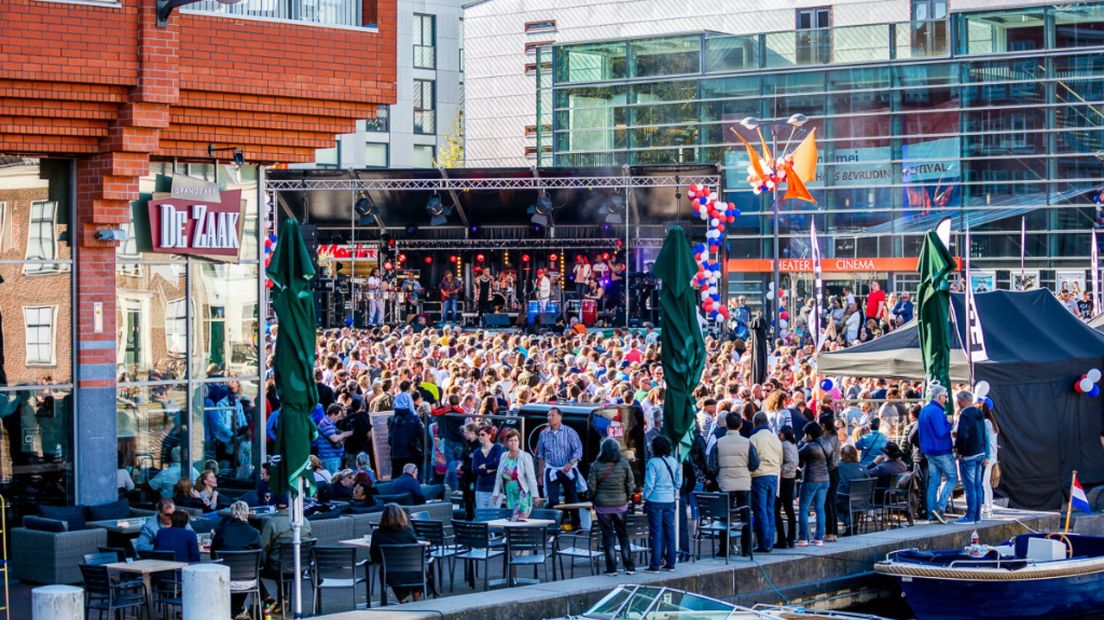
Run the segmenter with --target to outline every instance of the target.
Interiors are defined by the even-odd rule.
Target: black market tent
[[[975,381],[988,381],[1000,428],[1001,488],[1016,506],[1039,509],[1056,509],[1062,505],[1073,469],[1087,486],[1104,484],[1104,454],[1099,437],[1104,425],[1104,401],[1074,392],[1073,383],[1091,368],[1104,368],[1104,335],[1071,314],[1047,289],[1024,292],[994,291],[974,295],[985,344],[985,355],[975,354]],[[913,323],[863,345],[818,356],[817,373],[828,376],[896,377],[917,380],[924,379],[916,327]],[[952,335],[951,381],[968,381],[966,357],[961,344],[965,327],[960,320]],[[952,294],[953,316],[964,317],[964,294]]]

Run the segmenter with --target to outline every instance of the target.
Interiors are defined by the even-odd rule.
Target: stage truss
[[[620,189],[676,187],[683,187],[693,183],[714,187],[719,187],[721,175],[689,175],[629,176],[616,176],[498,178],[460,179],[448,178],[420,179],[298,179],[266,180],[266,188],[268,192],[324,190],[335,191],[360,191],[383,190],[406,191],[450,191],[517,189],[523,190],[582,189]]]

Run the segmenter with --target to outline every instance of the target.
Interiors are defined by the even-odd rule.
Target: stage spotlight
[[[469,228],[469,237],[476,238],[480,235],[481,229],[480,225],[471,225]]]
[[[424,259],[425,264],[430,265],[428,264],[432,264],[433,260],[432,256],[426,256]]]
[[[362,192],[354,204],[354,209],[357,214],[363,217],[378,215],[378,210],[370,196],[366,193]]]
[[[522,254],[521,257],[521,261],[524,263],[528,263],[530,260],[530,256],[527,254]]]
[[[404,254],[400,254],[399,253],[398,258],[399,263],[405,263],[408,257]]]
[[[451,263],[455,263],[458,261],[458,257],[455,255],[451,255],[449,259]]]
[[[477,254],[476,257],[476,261],[480,263],[486,262],[485,261],[485,255],[483,254]]]
[[[452,206],[445,206],[442,202],[440,197],[435,194],[429,200],[426,205],[426,211],[431,215],[430,226],[440,226],[445,224],[449,215],[452,213]]]
[[[384,263],[384,267],[385,271],[389,271],[393,270],[394,266],[394,265],[391,261],[387,261]]]
[[[557,262],[559,257],[556,253],[553,253],[549,255],[549,259],[550,263],[555,263]]]
[[[527,211],[531,216],[531,224],[542,226],[548,226],[549,222],[549,217],[554,207],[551,200],[545,190],[541,189],[536,204],[530,206]]]
[[[599,209],[599,214],[605,216],[604,221],[606,225],[620,225],[623,221],[622,215],[624,212],[624,201],[621,194],[615,194],[610,197],[610,201]]]
[[[610,255],[607,251],[606,253],[603,253],[602,256],[603,260],[608,260],[610,259]]]
[[[418,226],[412,224],[405,227],[405,231],[408,238],[410,238],[416,235],[418,231]]]
[[[530,235],[533,237],[539,238],[544,236],[544,225],[537,223],[532,223],[530,226]]]

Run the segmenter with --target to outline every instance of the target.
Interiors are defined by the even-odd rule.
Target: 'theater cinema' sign
[[[240,189],[206,194],[196,193],[189,197],[179,197],[174,182],[174,193],[168,197],[149,201],[152,252],[160,253],[183,254],[227,258],[236,258],[240,251],[242,231],[242,205]]]

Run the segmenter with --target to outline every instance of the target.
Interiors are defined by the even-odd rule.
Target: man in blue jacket
[[[947,389],[939,385],[934,385],[929,388],[931,401],[922,408],[918,423],[919,447],[928,462],[928,483],[926,496],[929,521],[937,520],[941,523],[947,523],[943,512],[947,505],[957,482],[957,469],[953,454],[953,448],[951,436],[951,424],[947,419],[945,406],[948,396]],[[944,482],[942,492],[937,494],[941,482]]]
[[[955,447],[959,456],[967,507],[965,516],[957,520],[956,524],[980,523],[980,511],[984,496],[982,474],[984,470],[984,465],[988,458],[988,444],[983,414],[974,404],[974,396],[969,392],[961,391],[956,394],[956,404],[959,410],[958,424],[955,440]]]

